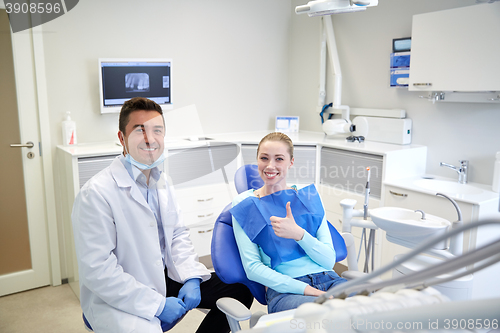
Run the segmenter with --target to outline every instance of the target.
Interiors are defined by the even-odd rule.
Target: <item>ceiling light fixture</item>
[[[313,1],[309,1],[306,5],[298,6],[295,9],[296,14],[307,14],[311,17],[336,14],[353,12],[362,11],[366,10],[367,7],[376,6],[378,5],[378,0],[317,0]]]

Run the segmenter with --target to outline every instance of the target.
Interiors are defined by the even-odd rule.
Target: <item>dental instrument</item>
[[[363,208],[363,210],[357,210],[353,208],[356,204],[356,200],[350,199],[343,199],[340,203],[343,209],[342,226],[343,237],[346,239],[346,246],[348,246],[348,258],[347,256],[349,271],[344,273],[347,278],[354,278],[352,271],[358,271],[357,266],[364,245],[365,260],[363,268],[363,273],[368,273],[369,269],[369,264],[371,261],[371,270],[374,271],[375,257],[375,230],[379,228],[370,220],[368,218],[370,215],[368,207],[369,202],[370,188],[371,168],[367,166],[367,181],[365,187],[365,198]],[[363,228],[357,259],[352,258],[354,250],[349,249],[348,240],[351,233],[352,226]],[[367,238],[366,234],[366,229],[371,229]],[[353,217],[361,217],[364,219],[353,219]],[[353,238],[351,242],[355,242]]]
[[[426,274],[432,276],[409,286],[409,276],[403,277],[405,283],[401,283],[402,279],[395,279],[378,284],[382,289],[367,295],[369,285],[360,281],[366,282],[383,271],[378,270],[359,279],[350,281],[333,288],[315,302],[303,304],[296,309],[261,317],[257,324],[250,330],[255,333],[264,332],[361,332],[382,331],[380,332],[430,330],[438,332],[454,329],[499,329],[499,317],[500,299],[486,299],[470,301],[452,301],[435,289],[427,286],[431,284],[434,275],[441,273],[439,267],[435,267],[432,271],[420,272],[410,280],[419,280]],[[465,266],[472,261],[482,261],[475,269],[480,270],[500,260],[499,244],[498,239],[463,256],[467,259],[461,263],[461,257],[454,258],[455,263],[443,270],[454,270],[458,267]],[[500,220],[484,220],[452,230],[446,234],[426,242],[405,256],[409,258],[434,244],[470,229],[485,225],[500,224]],[[344,289],[342,294],[367,289],[365,293],[343,299],[328,299],[334,289]],[[356,287],[347,289],[339,287],[348,285]],[[400,327],[401,323],[409,325],[418,325]],[[473,321],[474,327],[466,326]],[[391,270],[388,265],[384,270]],[[398,265],[401,261],[389,266]]]
[[[335,286],[318,298],[315,303],[323,304],[330,296],[338,297],[340,295],[344,296],[350,293],[366,289],[368,281],[381,275],[389,271],[421,253],[436,244],[442,241],[465,231],[485,225],[500,224],[500,220],[484,220],[461,226],[446,233],[438,237],[431,238],[397,260],[366,275],[354,280]],[[470,273],[488,266],[500,261],[500,241],[496,240],[461,256],[452,259],[442,264],[422,272],[414,273],[404,277],[378,283],[372,287],[382,288],[397,283],[414,283],[428,275],[432,278],[438,275],[465,267],[473,263],[491,258],[482,264],[465,273],[470,275]],[[452,278],[457,278],[465,272],[461,272]]]
[[[374,263],[375,241],[375,235],[376,229],[370,229],[369,235],[368,244],[366,244],[366,228],[363,228],[362,239],[365,238],[365,254],[366,252],[364,268],[363,272],[368,273],[369,269],[368,268],[368,263],[371,258],[371,270],[374,271]],[[370,191],[370,179],[371,171],[369,167],[367,167],[367,182],[365,188],[365,199],[363,207],[363,219],[367,221],[368,213],[368,206]]]
[[[367,172],[367,182],[365,188],[365,199],[363,208],[364,210],[364,214],[363,216],[364,220],[367,220],[368,210],[368,205],[370,190],[370,178],[371,172],[369,167],[366,168]]]
[[[373,284],[368,283],[360,286],[350,288],[345,290],[343,294],[348,294],[363,291],[361,292],[367,293],[393,286],[397,289],[405,288],[414,289],[419,289],[450,281],[455,280],[480,270],[496,263],[500,261],[500,245],[490,243],[485,246],[474,250],[466,254],[461,257],[457,257],[423,271],[416,272],[412,274]],[[434,277],[453,271],[460,271],[444,279]],[[471,265],[481,260],[485,261],[479,265],[475,265],[473,269],[469,270],[462,269],[469,265]]]

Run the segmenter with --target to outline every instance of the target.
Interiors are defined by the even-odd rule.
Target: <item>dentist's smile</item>
[[[159,148],[140,148],[140,149],[145,151],[150,152],[157,150]]]

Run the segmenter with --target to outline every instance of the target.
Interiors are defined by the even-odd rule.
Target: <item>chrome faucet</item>
[[[458,181],[461,184],[466,184],[468,181],[467,177],[468,173],[468,160],[460,160],[460,167],[457,167],[446,163],[440,162],[440,166],[448,167],[457,172],[459,176]]]

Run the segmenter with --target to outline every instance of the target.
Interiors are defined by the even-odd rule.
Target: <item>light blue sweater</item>
[[[306,255],[300,258],[279,264],[274,270],[271,267],[271,259],[262,251],[261,247],[251,241],[234,217],[233,218],[233,228],[241,259],[248,279],[258,282],[281,293],[303,294],[307,284],[294,278],[310,274],[319,273],[325,271],[331,271],[336,261],[336,256],[326,218],[324,217],[316,235],[312,235],[307,232],[304,233],[303,239],[296,243],[306,252]],[[238,195],[233,201],[233,207],[245,199],[251,196],[255,196],[254,190],[249,190]]]

